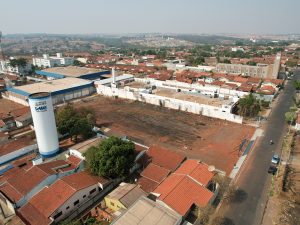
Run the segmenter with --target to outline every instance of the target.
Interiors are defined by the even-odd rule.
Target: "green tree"
[[[292,124],[295,120],[296,118],[296,112],[294,111],[290,111],[285,113],[285,118],[287,122]]]
[[[81,110],[75,109],[72,104],[68,104],[68,105],[61,108],[56,112],[56,118],[57,128],[59,132],[60,133],[64,135],[67,134],[76,142],[79,135],[83,136],[83,138],[87,138],[91,136],[92,134],[92,129],[94,122],[94,117],[92,112],[85,109]]]
[[[296,67],[297,66],[297,62],[295,61],[286,61],[285,65],[289,67]]]
[[[133,166],[135,157],[135,146],[133,142],[121,140],[120,138],[115,137],[111,137],[99,143],[99,146],[89,148],[84,155],[86,159],[87,165],[91,173],[95,175],[103,176],[113,178],[121,177],[126,176],[129,172],[130,168]]]
[[[239,99],[237,106],[238,108],[238,114],[245,117],[253,117],[257,116],[261,108],[260,103],[251,92],[250,94],[245,97]]]
[[[73,65],[76,66],[83,66],[85,65],[81,62],[77,60],[74,60]]]
[[[294,83],[293,84],[296,90],[300,90],[300,81],[294,81]]]
[[[256,62],[250,61],[246,63],[247,65],[256,66],[258,64]]]
[[[10,59],[9,62],[10,66],[15,67],[19,66],[24,68],[27,64],[27,60],[24,58],[21,58],[17,59]]]

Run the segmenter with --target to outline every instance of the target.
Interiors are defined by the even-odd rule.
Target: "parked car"
[[[273,165],[270,165],[269,170],[268,168],[268,173],[275,175],[277,171],[277,167]]]
[[[274,164],[278,165],[280,160],[280,159],[279,155],[275,154],[276,155],[273,155],[271,162]]]

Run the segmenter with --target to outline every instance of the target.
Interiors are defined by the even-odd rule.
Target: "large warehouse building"
[[[92,80],[100,79],[103,75],[111,74],[109,70],[102,70],[91,68],[83,67],[70,66],[66,67],[54,67],[39,71],[36,71],[36,74],[45,77],[49,80],[54,79],[59,79],[67,77],[79,78],[83,79]]]
[[[27,100],[29,95],[34,93],[41,92],[47,92],[51,93],[52,99],[54,105],[66,102],[70,100],[82,97],[91,95],[95,92],[95,88],[93,82],[93,81],[86,80],[78,78],[67,77],[65,78],[54,80],[37,83],[21,86],[16,86],[11,88],[7,88],[7,92],[4,94],[2,96],[16,102],[27,106],[28,104]]]

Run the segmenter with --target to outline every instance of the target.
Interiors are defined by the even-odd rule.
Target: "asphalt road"
[[[260,225],[262,219],[265,206],[267,201],[269,188],[271,183],[271,175],[267,173],[268,168],[271,162],[271,159],[274,153],[279,153],[282,143],[283,138],[287,131],[288,127],[284,115],[292,104],[293,102],[293,96],[295,91],[291,80],[287,82],[283,92],[279,96],[277,102],[273,108],[271,113],[267,121],[263,126],[264,134],[259,140],[247,159],[246,163],[242,169],[241,174],[235,184],[237,185],[239,192],[239,198],[232,203],[225,205],[225,204],[221,206],[220,213],[229,219],[229,224],[234,225]],[[300,71],[296,71],[294,78],[300,79]],[[270,140],[274,141],[273,145],[268,144]]]

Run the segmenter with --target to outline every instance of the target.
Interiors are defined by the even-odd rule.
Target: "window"
[[[55,215],[54,215],[53,219],[55,220],[56,219],[62,215],[62,211],[60,211],[60,212]]]
[[[114,205],[114,203],[112,202],[110,202],[113,207]]]
[[[79,202],[79,200],[78,200],[74,202],[74,206],[78,204]]]
[[[87,196],[85,195],[82,197],[85,198]]]
[[[67,206],[66,209],[67,210],[71,207]]]
[[[96,188],[95,188],[88,193],[93,194],[96,190]]]

